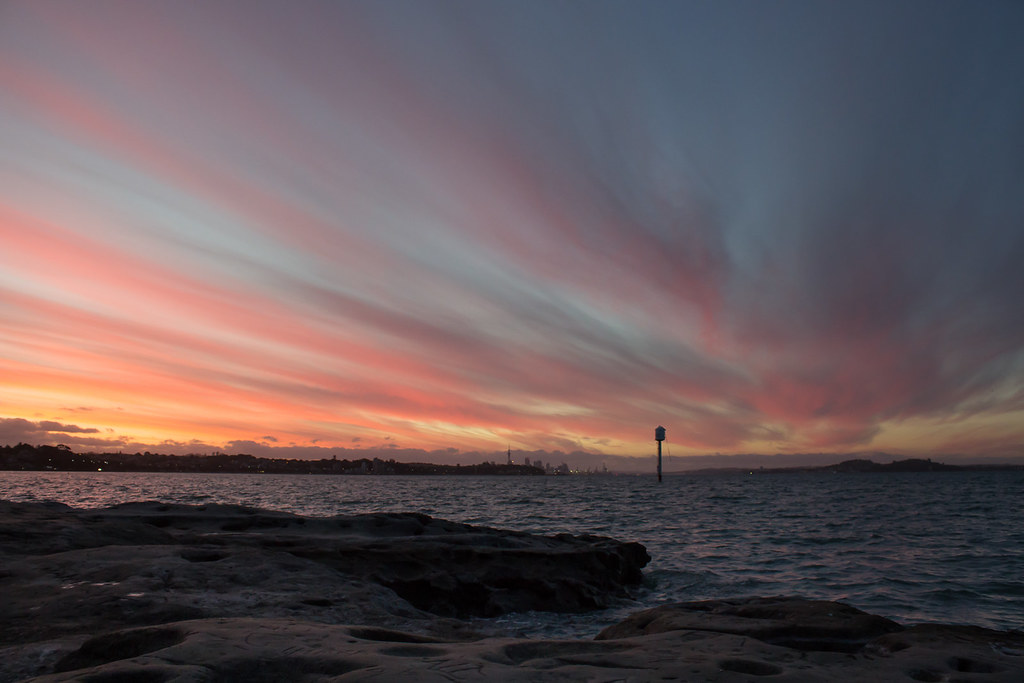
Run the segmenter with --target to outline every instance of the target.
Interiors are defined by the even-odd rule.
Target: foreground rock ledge
[[[602,605],[637,581],[648,556],[641,546],[597,537],[540,537],[455,524],[418,515],[375,515],[317,520],[232,506],[191,507],[141,503],[100,510],[76,510],[57,504],[0,504],[0,681],[181,682],[366,680],[467,681],[664,681],[1024,681],[1024,635],[964,626],[923,625],[907,627],[839,603],[787,598],[754,598],[684,603],[644,610],[605,630],[594,640],[530,640],[480,637],[455,616],[543,606],[567,611]]]
[[[354,585],[371,584],[379,595],[387,589],[403,600],[390,600],[407,614],[416,609],[447,617],[496,616],[512,611],[576,612],[606,607],[612,598],[628,596],[627,588],[642,581],[641,569],[650,559],[643,545],[595,536],[542,536],[455,523],[419,514],[376,514],[315,518],[227,505],[190,506],[134,502],[100,510],[78,510],[59,504],[19,504],[0,501],[0,547],[6,571],[0,578],[11,587],[29,581],[34,587],[27,612],[12,611],[0,629],[0,640],[5,640],[20,621],[44,635],[53,622],[37,618],[41,601],[49,593],[65,607],[80,600],[99,609],[107,600],[89,600],[94,588],[111,588],[103,596],[135,599],[121,606],[116,617],[157,622],[167,619],[147,617],[146,600],[159,595],[162,610],[180,611],[182,616],[224,616],[220,603],[211,614],[198,593],[211,590],[221,596],[257,591],[262,595],[290,591],[296,604],[321,609],[330,606],[336,587],[346,600]]]
[[[786,681],[794,682],[927,681],[1020,683],[1024,674],[1024,634],[989,631],[981,628],[931,625],[906,628],[837,603],[808,601],[792,598],[753,599],[742,601],[695,603],[658,608],[659,625],[646,634],[619,638],[606,632],[601,640],[522,640],[493,638],[459,642],[373,627],[318,624],[288,619],[206,619],[124,630],[96,636],[59,659],[53,673],[32,680],[41,682],[76,681],[111,683],[122,681],[197,683],[352,680],[409,681]],[[791,620],[806,617],[825,628],[830,636],[822,640],[790,638],[792,630],[804,628]],[[668,622],[677,617],[688,625],[670,629]],[[638,625],[637,617],[627,620],[627,632]],[[868,639],[878,628],[888,633]],[[778,609],[777,618],[764,610]],[[754,616],[741,615],[750,608]]]
[[[451,637],[469,636],[465,617],[491,617],[514,611],[576,612],[604,608],[640,583],[649,556],[642,545],[596,536],[544,536],[465,525],[416,514],[377,514],[315,518],[230,505],[185,506],[152,502],[124,504],[100,510],[75,509],[62,504],[0,502],[0,647],[49,642],[54,654],[77,646],[88,636],[113,629],[216,617],[249,618],[287,618],[331,624],[362,623]],[[0,650],[0,682],[13,665]]]

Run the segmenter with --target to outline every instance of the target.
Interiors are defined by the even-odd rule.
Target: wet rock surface
[[[187,507],[144,503],[99,510],[0,502],[0,681],[319,681],[324,680],[515,681],[988,681],[1024,681],[1024,634],[948,625],[905,626],[839,603],[775,597],[681,603],[641,611],[589,640],[536,640],[481,637],[456,617],[546,606],[567,611],[598,605],[627,590],[648,558],[642,547],[595,537],[542,537],[466,526],[418,515],[377,515],[316,519],[228,506]]]

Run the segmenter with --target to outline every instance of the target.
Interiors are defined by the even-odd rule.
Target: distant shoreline
[[[725,467],[669,472],[667,476],[711,475],[722,474],[775,474],[798,473],[907,473],[930,472],[980,471],[1024,471],[1024,465],[1016,464],[977,464],[955,465],[943,463],[929,459],[913,459],[895,460],[889,463],[879,463],[865,459],[852,459],[833,464],[821,466],[758,467]]]
[[[245,454],[177,455],[147,453],[125,453],[79,454],[63,446],[35,446],[20,444],[16,446],[0,446],[0,471],[79,471],[132,472],[227,473],[269,474],[311,474],[353,476],[382,475],[477,475],[500,476],[544,476],[546,471],[538,467],[513,464],[488,462],[472,465],[450,465],[427,463],[407,463],[377,458],[350,460],[329,459],[307,460],[263,458]]]
[[[0,446],[0,471],[76,471],[283,474],[307,474],[361,476],[415,475],[472,476],[542,476],[546,475],[617,476],[644,476],[645,472],[575,472],[564,465],[547,471],[534,465],[487,462],[470,465],[453,465],[417,462],[412,463],[378,458],[345,459],[329,458],[314,460],[256,457],[248,454],[180,455],[146,453],[77,453],[65,446],[19,444],[15,446]],[[866,459],[852,459],[824,466],[742,467],[718,467],[666,472],[665,476],[698,476],[734,474],[841,473],[899,473],[971,471],[1024,471],[1023,464],[975,464],[953,465],[926,459],[895,460],[889,463],[879,463]]]

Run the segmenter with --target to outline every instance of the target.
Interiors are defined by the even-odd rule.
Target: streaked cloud
[[[409,449],[572,451],[634,455],[648,452],[651,427],[665,423],[679,453],[855,451],[1006,453],[1023,446],[1024,379],[1024,170],[1023,9],[1017,3],[897,2],[869,6],[813,3],[584,3],[228,2],[196,6],[149,2],[71,4],[8,2],[0,14],[0,414],[39,440],[72,433],[38,425],[79,423],[111,443],[322,448],[398,444]]]

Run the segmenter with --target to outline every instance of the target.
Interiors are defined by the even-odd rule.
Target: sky
[[[544,1],[202,2],[7,0],[0,3],[0,443],[63,443],[77,450],[281,453],[288,457],[387,450],[414,460],[506,451],[646,457],[654,452],[653,427],[665,425],[672,456],[751,453],[828,454],[873,451],[925,457],[959,454],[990,461],[1024,455],[1024,15],[1021,2],[656,2]]]

